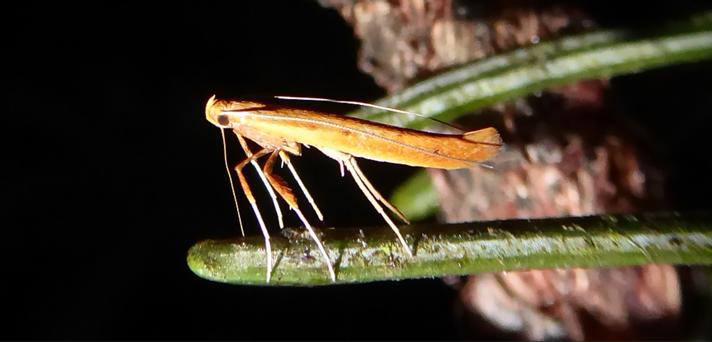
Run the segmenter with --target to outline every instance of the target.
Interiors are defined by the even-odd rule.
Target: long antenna
[[[434,121],[447,126],[456,130],[464,132],[465,130],[444,121],[417,113],[383,106],[367,103],[355,101],[338,100],[334,99],[324,98],[307,97],[285,96],[274,96],[274,98],[286,100],[314,101],[317,102],[327,102],[344,104],[348,104],[384,110],[397,113],[414,115],[420,117]]]
[[[234,185],[234,182],[231,174],[227,157],[227,151],[225,134],[223,129],[220,129],[221,133],[223,149],[224,161],[225,166],[226,170],[229,180],[231,189],[238,218],[240,228],[243,238],[245,234],[238,203]]]

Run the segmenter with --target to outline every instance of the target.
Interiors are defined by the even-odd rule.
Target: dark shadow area
[[[221,285],[197,278],[186,266],[186,252],[195,241],[240,234],[222,158],[219,131],[204,119],[204,104],[213,93],[223,97],[267,96],[281,94],[326,97],[366,101],[385,95],[356,65],[357,43],[349,26],[335,12],[308,1],[235,1],[188,3],[17,3],[4,14],[10,17],[10,38],[4,41],[6,95],[5,130],[3,193],[10,199],[3,207],[6,259],[4,305],[10,317],[0,338],[16,339],[458,339],[453,318],[454,292],[439,279],[316,288],[267,288]],[[669,152],[661,157],[674,166],[668,189],[672,206],[681,209],[709,209],[712,163],[706,152],[712,76],[709,63],[674,67],[613,80],[613,90],[636,120],[644,121]],[[382,222],[349,177],[340,178],[338,164],[312,149],[292,160],[323,211],[328,226],[374,225]],[[413,171],[409,168],[363,161],[362,168],[384,195]],[[246,200],[239,198],[249,234],[260,234]],[[255,185],[266,218],[276,227],[268,197]],[[616,23],[625,23],[614,10],[594,12]],[[231,139],[231,163],[242,158],[236,139]],[[287,227],[298,223],[292,212],[285,211]],[[658,5],[652,20],[658,20],[667,7]],[[647,19],[631,9],[636,23]]]

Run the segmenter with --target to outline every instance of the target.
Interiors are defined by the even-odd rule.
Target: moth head
[[[259,103],[247,101],[232,101],[215,99],[217,98],[214,94],[207,102],[205,112],[207,121],[220,128],[231,128],[233,123],[239,122],[242,113],[248,112],[252,110],[265,107],[264,105]]]
[[[211,123],[216,126],[221,128],[225,128],[229,127],[229,119],[226,123],[225,117],[221,115],[222,112],[225,107],[225,101],[217,100],[215,95],[212,95],[209,99],[206,105],[205,110],[206,119]]]

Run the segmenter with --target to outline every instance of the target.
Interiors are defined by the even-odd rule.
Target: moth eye
[[[224,114],[220,114],[217,118],[217,122],[222,126],[228,126],[230,125],[230,121],[228,115]]]

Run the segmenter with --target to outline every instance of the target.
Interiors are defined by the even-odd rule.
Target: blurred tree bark
[[[495,170],[479,168],[451,171],[429,170],[441,200],[441,219],[447,222],[518,218],[535,218],[646,211],[665,207],[662,187],[665,171],[646,158],[650,153],[638,126],[625,121],[606,97],[609,86],[606,78],[575,83],[490,108],[486,113],[461,120],[460,125],[471,128],[494,126],[502,131],[507,147],[497,159]],[[610,269],[564,269],[523,271],[445,279],[460,292],[457,313],[462,318],[463,337],[518,338],[536,339],[567,338],[578,340],[593,339],[621,339],[680,338],[679,319],[682,302],[682,292],[678,271],[668,264]],[[505,1],[478,3],[451,0],[371,1],[321,0],[322,4],[336,9],[354,28],[355,35],[361,40],[359,67],[373,76],[377,83],[392,93],[417,80],[449,67],[543,40],[595,28],[595,21],[581,10],[569,4],[550,2]]]

